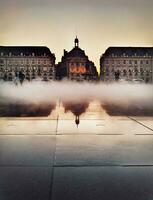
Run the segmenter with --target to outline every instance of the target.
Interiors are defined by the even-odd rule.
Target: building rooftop
[[[20,55],[21,55],[21,53],[26,56],[33,55],[34,53],[34,56],[41,56],[45,54],[47,56],[51,56],[55,57],[54,54],[52,54],[49,48],[45,46],[0,46],[0,54],[3,53],[3,55],[8,55],[10,53],[15,56]]]
[[[145,56],[143,55],[153,56],[153,47],[110,47],[105,51],[104,55],[107,56],[112,56],[112,54],[119,56],[127,55],[130,56],[134,55],[139,56]]]
[[[79,39],[77,37],[77,35],[74,41],[74,48],[70,51],[68,52],[64,50],[64,57],[67,57],[65,58],[70,57],[87,57],[85,53],[85,51],[80,48],[79,47]]]
[[[75,57],[79,56],[80,57],[86,57],[85,52],[85,51],[76,46],[77,47],[75,47],[69,52],[67,54],[68,57]]]

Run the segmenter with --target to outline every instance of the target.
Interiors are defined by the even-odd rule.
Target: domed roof
[[[65,50],[64,51],[64,57],[63,55],[62,60],[65,59],[73,57],[79,57],[88,59],[88,57],[85,53],[85,51],[80,48],[79,47],[79,41],[77,37],[76,37],[74,41],[75,45],[73,49],[72,50],[68,52]]]
[[[69,53],[68,51],[68,57],[86,57],[84,50],[83,50],[78,47],[74,47]]]

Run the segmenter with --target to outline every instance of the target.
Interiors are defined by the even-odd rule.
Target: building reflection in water
[[[56,104],[55,102],[47,103],[48,102],[42,103],[25,103],[18,102],[14,103],[5,103],[7,104],[0,105],[0,116],[3,117],[34,117],[49,116],[54,109],[56,108]]]
[[[42,116],[47,117],[50,115],[54,115],[53,110],[55,110],[56,114],[56,115],[62,112],[56,108],[60,107],[60,103],[59,106],[54,102],[43,102],[25,103],[18,101],[20,102],[6,102],[0,103],[0,117],[40,117]],[[104,114],[104,111],[107,115],[114,116],[153,116],[153,105],[147,104],[149,105],[143,104],[135,104],[127,103],[122,104],[119,102],[114,103],[108,102],[103,102],[101,101],[99,106],[102,108],[101,112],[97,106],[98,105],[98,101],[96,105],[96,111],[95,108],[91,108],[94,110],[98,113]],[[75,122],[77,126],[79,125],[80,121],[80,115],[87,112],[87,110],[90,106],[88,104],[93,103],[88,100],[84,100],[80,101],[81,100],[76,100],[66,101],[62,100],[61,103],[63,104],[64,110],[65,113],[72,112],[75,117]]]
[[[75,101],[73,102],[62,102],[65,109],[65,113],[68,113],[66,112],[71,111],[75,116],[75,122],[77,126],[77,128],[80,122],[80,115],[81,115],[86,112],[86,111],[89,106],[89,102],[88,101],[84,101],[78,102],[80,101]]]
[[[144,104],[120,104],[119,102],[115,103],[105,102],[106,103],[101,103],[101,107],[105,110],[108,115],[113,116],[153,116],[153,106],[149,104],[148,105]]]

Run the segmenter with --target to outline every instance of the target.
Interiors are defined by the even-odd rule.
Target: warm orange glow
[[[70,66],[69,70],[70,70],[71,73],[78,73],[82,74],[86,73],[86,69],[85,66]]]
[[[17,46],[48,46],[53,53],[55,53],[56,59],[56,63],[60,62],[63,53],[63,49],[67,49],[69,52],[74,46],[74,39],[77,34],[80,42],[79,47],[84,50],[89,59],[94,62],[99,73],[100,71],[99,60],[101,56],[109,46],[153,46],[153,30],[152,26],[153,16],[153,0],[76,0],[78,1],[70,0],[43,0],[45,1],[37,0],[0,0],[0,27],[2,27],[0,33],[0,45]]]

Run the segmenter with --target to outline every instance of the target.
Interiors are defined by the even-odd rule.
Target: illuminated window
[[[47,72],[45,71],[47,71],[47,67],[43,67],[43,71]]]

